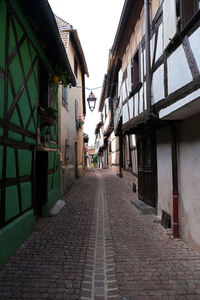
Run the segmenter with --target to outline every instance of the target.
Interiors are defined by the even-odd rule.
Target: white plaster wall
[[[124,101],[127,97],[127,92],[126,85],[126,81],[124,81],[122,85],[122,101]]]
[[[143,86],[144,100],[144,109],[146,110],[147,109],[147,105],[146,92],[146,83],[145,81]]]
[[[128,116],[128,109],[127,102],[123,107],[123,124],[127,123],[129,119]]]
[[[133,117],[133,97],[131,97],[129,101],[129,105],[130,119],[134,118]]]
[[[141,52],[140,57],[140,76],[141,78],[140,79],[142,83],[143,81],[144,74],[143,69],[143,52]]]
[[[150,41],[150,55],[151,67],[152,65],[153,57],[155,45],[155,33],[152,37],[152,39]]]
[[[191,72],[188,66],[187,60],[182,45],[180,45],[169,57],[167,61],[168,73],[168,93],[170,94],[185,85],[191,81],[192,81],[192,77]]]
[[[170,39],[172,39],[176,33],[177,29],[177,25],[176,6],[176,0],[164,0],[163,5],[163,14],[164,32],[164,48],[170,43]]]
[[[142,89],[141,88],[138,94],[139,96],[139,113],[142,113],[144,110],[144,101],[142,93]]]
[[[152,104],[154,104],[158,102],[160,100],[164,98],[164,66],[163,64],[153,73],[152,84]]]
[[[199,71],[200,69],[200,50],[199,46],[200,30],[200,26],[189,38],[190,45],[196,60],[198,67]]]
[[[121,68],[118,74],[118,95],[120,95],[122,82],[123,73]]]
[[[190,244],[195,248],[200,251],[200,135],[199,131],[200,123],[200,114],[194,117],[186,120],[179,125],[179,191],[179,210],[180,232],[182,237],[186,242]]]
[[[177,101],[171,105],[159,111],[159,118],[166,118],[173,114],[174,113],[176,113],[176,119],[181,119],[185,118],[185,115],[189,114],[189,113],[193,115],[194,114],[194,110],[192,103],[196,102],[197,101],[199,102],[198,98],[200,97],[200,89],[197,90],[183,98]],[[186,105],[190,104],[191,103],[190,107]],[[199,111],[199,109],[200,108],[196,108],[194,109],[198,109],[197,111]],[[181,115],[181,110],[183,112]],[[183,107],[187,107],[187,109],[185,108]],[[198,104],[197,106],[199,106]],[[184,108],[184,112],[183,110]],[[180,112],[179,114],[178,113],[179,112]],[[179,117],[177,116],[179,115]]]
[[[127,69],[127,86],[128,92],[129,94],[132,90],[131,74],[131,60],[128,64]]]
[[[138,109],[138,93],[134,95],[134,107],[135,117],[138,116],[138,112],[139,114]]]
[[[144,77],[146,74],[146,53],[145,48],[143,52],[144,64]]]
[[[159,216],[162,216],[162,210],[166,211],[168,213],[172,216],[173,211],[172,186],[172,168],[171,145],[171,136],[169,128],[163,128],[157,131],[157,171],[158,199],[158,203],[157,207]]]
[[[159,25],[158,33],[158,37],[157,44],[156,52],[155,63],[158,60],[163,53],[163,24],[161,23],[160,27]]]

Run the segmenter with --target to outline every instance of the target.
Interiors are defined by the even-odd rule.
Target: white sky
[[[74,29],[77,29],[79,37],[85,56],[90,77],[86,79],[86,87],[90,88],[94,88],[102,86],[104,75],[107,71],[108,58],[109,50],[112,46],[117,29],[123,6],[124,0],[68,0],[49,0],[49,3],[54,13],[72,25]],[[97,98],[96,109],[91,113],[87,106],[87,110],[84,128],[85,133],[89,134],[89,143],[90,145],[94,144],[94,140],[95,138],[94,133],[96,125],[99,122],[100,118],[98,111],[99,100],[101,92],[101,88],[92,90]],[[86,89],[86,100],[90,92]]]

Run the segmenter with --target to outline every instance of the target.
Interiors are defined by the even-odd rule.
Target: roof
[[[125,0],[124,6],[122,12],[115,37],[111,51],[112,51],[113,55],[116,55],[121,59],[130,40],[130,38],[134,30],[136,24],[140,16],[141,11],[144,5],[144,1],[138,0]]]
[[[101,112],[102,112],[105,99],[106,84],[107,82],[107,74],[105,74],[104,77],[102,89],[100,97],[99,106],[98,111]]]
[[[18,1],[24,13],[28,18],[33,30],[39,38],[41,44],[49,58],[51,63],[54,67],[58,65],[62,69],[66,70],[69,75],[72,86],[76,86],[76,80],[73,73],[63,44],[61,38],[59,34],[58,28],[51,8],[47,0],[18,0]]]
[[[65,48],[66,49],[68,48],[69,36],[69,32],[65,32],[68,31],[71,27],[71,25],[59,17],[55,15],[54,14],[56,22],[58,27],[61,38]],[[66,31],[63,31],[64,30]]]
[[[107,80],[105,94],[105,98],[111,96],[114,86],[115,81],[117,81],[116,77],[119,69],[121,68],[121,61],[125,52],[127,46],[130,40],[131,36],[134,31],[135,26],[140,16],[141,11],[144,5],[144,2],[140,0],[125,0],[124,6],[122,12],[113,44],[109,54],[109,59],[107,73]]]
[[[104,124],[100,121],[96,126],[95,130],[95,134],[98,134],[100,129],[103,125]]]
[[[80,41],[77,30],[72,28],[74,27],[59,17],[57,16],[55,16],[56,20],[59,30],[63,43],[66,49],[68,47],[68,43],[70,38],[76,51],[76,53],[78,57],[80,65],[82,69],[82,72],[88,76],[89,78],[89,74],[87,65],[82,47]]]

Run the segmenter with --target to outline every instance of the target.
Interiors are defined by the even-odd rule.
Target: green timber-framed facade
[[[49,107],[57,112],[57,85],[49,86],[49,74],[58,67],[69,74],[71,84],[76,85],[62,42],[59,35],[54,17],[47,0],[26,1],[20,0],[0,0],[0,38],[1,42],[0,53],[0,266],[14,253],[33,230],[36,218],[41,215],[47,215],[48,211],[60,197],[60,165],[58,153],[58,132],[57,121],[46,123],[42,117]]]

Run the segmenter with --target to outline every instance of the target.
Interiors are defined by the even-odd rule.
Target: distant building
[[[88,70],[83,51],[77,32],[69,23],[56,16],[56,19],[59,30],[67,55],[68,55],[70,64],[77,82],[77,86],[73,88],[62,86],[59,87],[59,145],[62,155],[62,190],[65,194],[72,184],[75,178],[83,175],[85,163],[85,155],[83,150],[84,146],[83,124],[86,113],[85,92],[85,75],[89,76]]]

